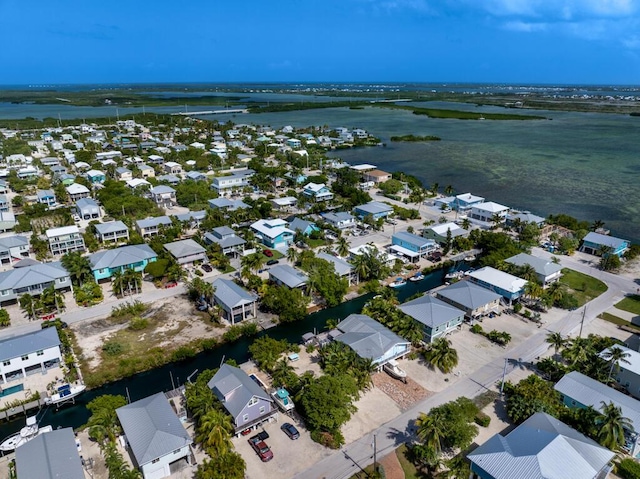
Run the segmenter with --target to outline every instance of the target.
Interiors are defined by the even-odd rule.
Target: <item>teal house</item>
[[[307,236],[311,235],[314,231],[315,232],[321,231],[319,230],[321,229],[312,222],[296,217],[290,222],[288,228],[296,232],[300,232],[302,235]]]
[[[98,281],[111,278],[116,271],[124,271],[128,269],[132,269],[137,272],[143,271],[148,264],[157,260],[157,254],[146,244],[125,246],[92,254],[88,257],[95,280]]]
[[[106,178],[105,173],[99,170],[92,170],[94,169],[87,171],[86,176],[87,180],[92,184],[101,184],[105,182]]]
[[[590,254],[597,255],[602,255],[602,251],[609,251],[611,252],[606,254],[613,254],[621,257],[626,252],[629,247],[629,241],[622,239],[594,232],[589,232],[583,239],[583,243],[580,249],[580,251]]]

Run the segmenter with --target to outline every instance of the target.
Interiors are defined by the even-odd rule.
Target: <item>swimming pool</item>
[[[24,386],[23,384],[19,384],[19,385],[12,386],[7,388],[4,388],[0,389],[0,397],[5,397],[10,395],[24,390]]]

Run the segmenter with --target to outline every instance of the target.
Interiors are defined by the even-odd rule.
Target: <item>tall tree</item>
[[[598,421],[599,430],[597,435],[598,441],[601,445],[611,450],[616,451],[622,447],[625,441],[624,430],[632,430],[632,422],[627,418],[622,415],[622,409],[616,406],[612,403],[606,404],[603,400],[602,403],[601,415]]]
[[[603,359],[607,360],[610,364],[610,367],[608,377],[608,381],[611,381],[611,376],[615,367],[618,371],[620,363],[629,364],[631,363],[626,359],[630,356],[630,353],[624,350],[618,346],[613,346],[603,354]]]
[[[432,368],[441,370],[444,373],[449,373],[458,365],[458,355],[456,350],[451,347],[451,341],[443,336],[433,341],[428,347],[424,354],[426,360]]]
[[[76,284],[76,285],[81,286],[86,281],[92,278],[92,271],[91,264],[88,258],[83,256],[80,252],[71,252],[64,255],[61,259],[62,266],[67,270]]]
[[[442,449],[442,440],[445,434],[445,427],[440,418],[434,415],[428,415],[424,413],[421,413],[416,420],[417,434],[418,438],[423,441],[424,445],[434,450],[439,454]]]
[[[560,350],[567,344],[567,340],[563,337],[561,333],[557,332],[550,332],[546,338],[546,342],[549,346],[554,348],[554,356],[557,358]]]

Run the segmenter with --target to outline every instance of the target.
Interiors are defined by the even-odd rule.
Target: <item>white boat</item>
[[[46,426],[42,428],[39,428],[36,416],[30,416],[32,417],[27,417],[26,424],[19,432],[6,438],[0,445],[0,450],[5,452],[12,451],[34,438],[43,433],[50,432],[53,430],[52,426]]]
[[[391,283],[387,285],[390,286],[388,287],[395,288],[400,287],[405,285],[406,284],[406,280],[404,278],[400,277],[399,277]]]
[[[279,408],[286,412],[291,410],[295,408],[293,401],[291,400],[289,392],[283,388],[279,388],[271,394],[277,404]]]
[[[409,281],[413,282],[417,282],[423,280],[425,277],[422,272],[419,272],[409,278]]]
[[[464,257],[464,261],[467,262],[471,262],[475,261],[475,256],[471,255]]]
[[[445,279],[459,279],[462,277],[463,273],[460,271],[451,271],[445,275]]]
[[[384,364],[383,369],[387,373],[394,378],[400,380],[405,381],[407,375],[404,370],[400,368],[396,360],[391,360]]]
[[[72,400],[86,389],[86,386],[83,384],[71,385],[67,383],[57,388],[57,392],[51,395],[45,399],[45,404],[50,405],[54,405],[63,403]]]

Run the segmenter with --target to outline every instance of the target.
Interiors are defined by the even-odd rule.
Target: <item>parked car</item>
[[[271,259],[266,262],[266,265],[274,265],[279,263],[279,261],[275,259]]]
[[[213,269],[211,265],[207,264],[203,264],[201,267],[203,271],[207,272],[211,272]]]
[[[273,252],[271,250],[267,249],[266,248],[263,252],[265,256],[270,257],[274,256],[273,255]]]
[[[300,437],[299,432],[295,426],[290,423],[285,423],[281,426],[281,430],[291,439],[294,440],[299,438]]]
[[[258,455],[262,462],[267,462],[273,459],[273,454],[268,445],[263,441],[265,440],[260,439],[259,435],[251,437],[248,441],[251,446]]]
[[[427,257],[430,261],[437,262],[441,261],[442,257],[442,253],[435,251],[437,252],[433,252]]]

